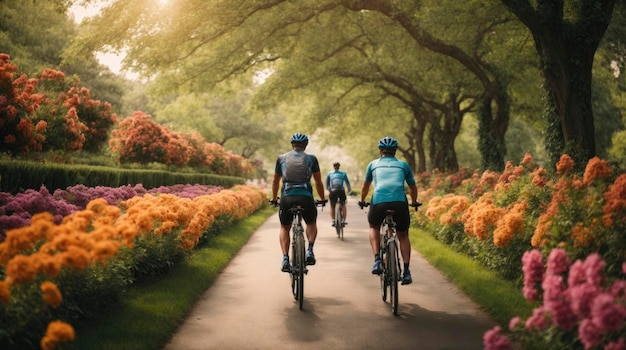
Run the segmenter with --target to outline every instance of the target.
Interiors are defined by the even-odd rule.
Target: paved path
[[[288,275],[280,271],[281,255],[278,242],[278,217],[274,214],[254,233],[249,241],[204,294],[165,349],[170,350],[217,349],[482,349],[482,334],[496,324],[439,272],[413,250],[411,265],[414,284],[399,287],[399,316],[393,316],[390,307],[381,300],[378,276],[371,275],[370,271],[373,260],[367,237],[366,214],[358,208],[355,198],[350,198],[348,204],[348,225],[344,232],[344,241],[338,240],[330,224],[329,205],[319,215],[319,233],[315,248],[318,264],[309,267],[309,272],[305,279],[304,309],[300,310],[291,293]]]

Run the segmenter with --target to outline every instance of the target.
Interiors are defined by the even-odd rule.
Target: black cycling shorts
[[[397,231],[407,231],[410,223],[410,216],[408,202],[399,201],[397,202],[385,202],[376,204],[372,206],[368,213],[368,221],[370,225],[376,226],[380,226],[386,215],[386,210],[395,210],[393,217],[396,223]]]
[[[285,196],[280,199],[279,217],[281,225],[291,225],[293,220],[293,215],[289,209],[293,207],[295,203],[300,205],[305,209],[302,215],[303,219],[307,224],[315,222],[317,217],[317,209],[313,197],[304,195],[292,195],[290,196]]]
[[[338,199],[343,203],[345,203],[346,199],[346,194],[344,190],[342,189],[338,189],[340,190],[332,190],[329,194],[329,198],[331,205],[335,205]]]

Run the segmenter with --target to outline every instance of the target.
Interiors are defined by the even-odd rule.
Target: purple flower
[[[559,300],[563,295],[564,290],[565,292],[565,287],[563,283],[563,277],[558,275],[551,275],[549,274],[544,277],[542,284],[542,288],[544,292],[544,303],[548,301]]]
[[[582,261],[576,260],[570,267],[568,278],[568,285],[571,287],[586,283],[586,273],[584,265]]]
[[[508,338],[500,333],[501,329],[499,326],[495,326],[494,328],[486,332],[483,336],[483,342],[485,350],[508,350],[513,348],[512,344]]]

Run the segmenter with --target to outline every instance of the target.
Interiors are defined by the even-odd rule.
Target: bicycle
[[[345,226],[344,220],[342,212],[342,209],[344,205],[344,202],[339,199],[338,199],[335,206],[335,219],[334,224],[338,238],[342,240],[343,242],[343,229]]]
[[[401,280],[402,266],[399,253],[399,242],[397,237],[396,224],[393,218],[395,210],[386,210],[386,214],[381,224],[380,231],[380,250],[379,254],[382,264],[382,272],[379,276],[380,278],[381,296],[383,301],[387,303],[387,296],[389,295],[391,309],[394,315],[398,315],[398,306],[399,300],[398,285],[398,281]],[[358,202],[362,209],[370,205],[370,202]],[[410,205],[417,210],[421,203]]]
[[[302,223],[302,216],[303,208],[299,203],[295,203],[289,210],[293,216],[292,226],[291,229],[292,233],[290,257],[289,258],[291,265],[290,274],[291,288],[294,298],[298,301],[300,311],[303,307],[304,295],[304,277],[308,272],[305,260],[305,250],[304,227]],[[316,200],[314,205],[323,207],[327,201]],[[274,202],[270,201],[272,205],[276,206],[280,205],[278,201]]]

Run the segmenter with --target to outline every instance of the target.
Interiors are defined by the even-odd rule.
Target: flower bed
[[[34,347],[38,340],[42,348],[49,349],[73,338],[73,329],[69,323],[76,319],[94,317],[100,309],[112,303],[137,280],[157,275],[168,269],[204,239],[208,241],[212,226],[220,223],[240,219],[254,212],[266,203],[266,193],[254,187],[241,185],[228,189],[207,189],[204,194],[199,188],[188,187],[181,192],[173,188],[162,188],[154,194],[148,193],[114,201],[118,205],[110,205],[105,198],[92,199],[84,209],[75,210],[59,220],[48,211],[33,214],[29,225],[8,230],[4,241],[0,245],[0,345],[12,346],[18,340],[20,345]],[[64,203],[71,197],[71,190],[63,194],[59,193],[59,202]],[[181,194],[191,192],[199,194],[186,196]],[[86,191],[78,191],[82,196]]]
[[[626,259],[626,174],[609,166],[606,161],[596,157],[589,161],[583,174],[575,174],[573,161],[565,154],[552,170],[535,165],[528,153],[518,166],[508,163],[503,173],[488,171],[482,173],[462,171],[455,175],[423,174],[419,179],[424,188],[420,189],[421,201],[426,203],[424,210],[416,214],[414,222],[443,242],[470,256],[505,279],[519,282],[526,298],[533,303],[543,302],[524,325],[518,317],[510,327],[513,338],[529,348],[590,348],[604,346],[609,349],[626,349],[623,336],[626,332],[626,291],[625,287]],[[511,349],[511,343],[498,327],[485,334],[485,347],[491,349]],[[583,277],[580,266],[594,265],[587,269]],[[614,323],[607,327],[607,319]],[[547,258],[546,268],[542,260]]]

